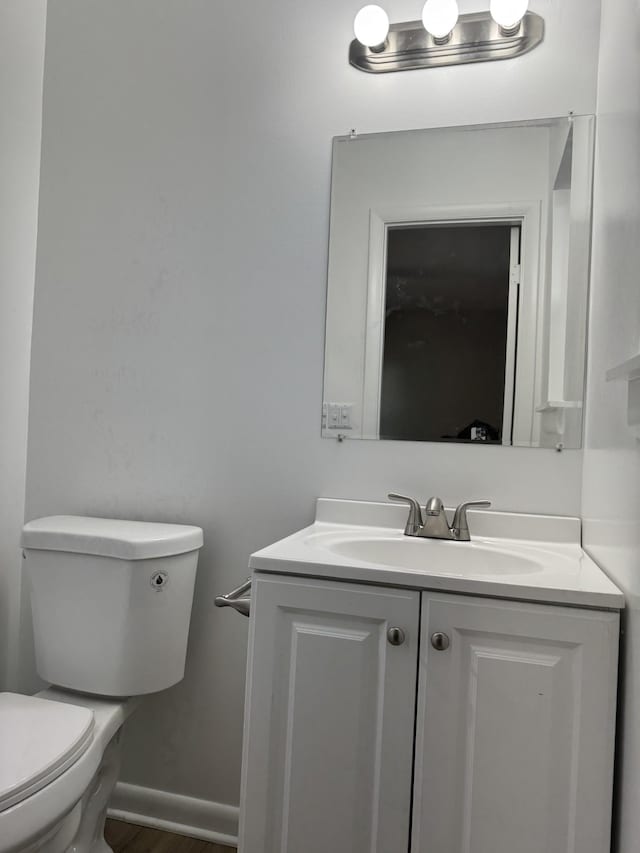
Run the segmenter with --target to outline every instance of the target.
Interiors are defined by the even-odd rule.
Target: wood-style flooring
[[[116,853],[233,853],[236,849],[155,829],[108,819],[106,823],[105,832],[105,839]]]

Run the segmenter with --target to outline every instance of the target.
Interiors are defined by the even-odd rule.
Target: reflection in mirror
[[[509,334],[509,278],[519,259],[519,226],[467,223],[450,226],[431,224],[390,227],[387,234],[385,316],[380,415],[380,438],[439,441],[478,440],[501,443],[504,435],[510,442],[513,401],[513,371],[516,338]],[[416,394],[416,379],[429,377],[429,394]]]
[[[584,375],[594,118],[586,116],[509,125],[443,129],[340,138],[334,141],[323,421],[323,435],[351,437],[552,447],[580,445]]]

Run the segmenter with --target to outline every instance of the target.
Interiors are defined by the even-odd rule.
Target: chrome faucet
[[[450,526],[442,501],[439,497],[431,497],[426,503],[424,518],[418,501],[414,498],[397,494],[391,493],[387,496],[390,500],[408,504],[410,508],[404,533],[408,536],[423,538],[430,538],[457,541],[470,541],[470,535],[467,517],[467,508],[472,507],[480,507],[487,508],[491,506],[491,502],[487,500],[461,502],[455,511],[452,524]]]

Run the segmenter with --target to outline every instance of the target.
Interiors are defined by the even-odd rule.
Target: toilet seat
[[[70,768],[84,753],[92,742],[94,726],[94,712],[89,708],[45,699],[35,696],[27,696],[10,693],[0,693],[0,814],[44,788]]]

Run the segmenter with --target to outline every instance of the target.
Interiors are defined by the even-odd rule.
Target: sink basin
[[[485,576],[530,574],[543,571],[544,567],[541,562],[510,550],[473,542],[465,543],[397,536],[358,538],[334,536],[327,536],[308,537],[315,540],[312,545],[324,548],[333,554],[347,559],[419,572],[461,576]]]
[[[580,546],[581,528],[579,519],[555,516],[479,511],[471,516],[471,542],[462,542],[406,537],[403,532],[407,516],[406,508],[395,504],[323,498],[318,500],[313,524],[253,554],[248,565],[258,575],[279,574],[443,592],[609,609],[624,608],[624,597]]]

